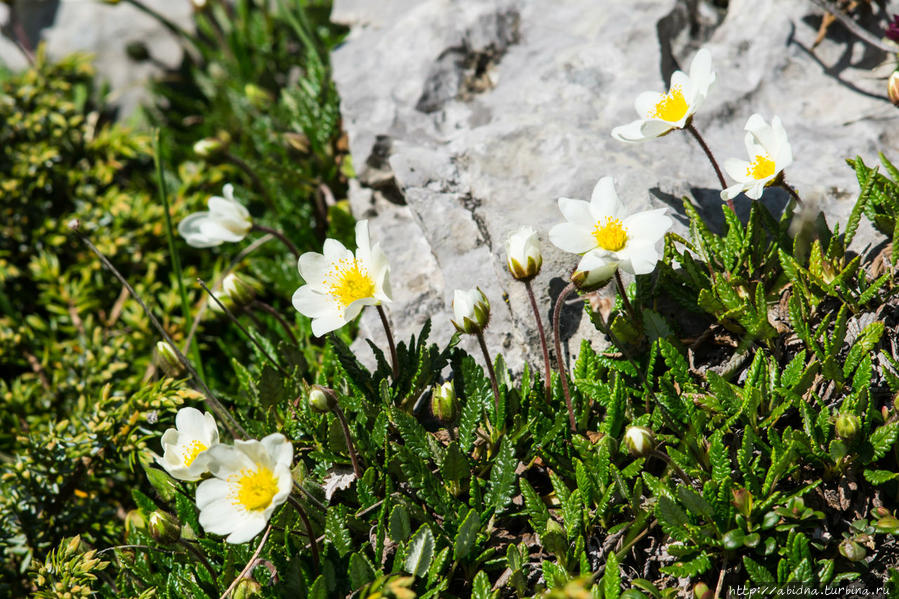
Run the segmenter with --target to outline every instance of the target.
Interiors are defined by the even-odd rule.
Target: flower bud
[[[191,3],[193,7],[196,11],[204,10],[207,6],[207,0],[191,0]]]
[[[194,143],[193,148],[194,153],[198,156],[205,159],[214,157],[223,152],[226,148],[226,143],[220,139],[214,138],[205,138]]]
[[[127,533],[137,530],[142,530],[146,528],[147,524],[146,518],[141,510],[135,509],[127,512],[125,519],[125,529]]]
[[[181,526],[179,521],[172,515],[166,512],[160,510],[156,510],[149,515],[149,532],[152,538],[158,542],[164,544],[171,544],[179,540],[181,535]]]
[[[250,599],[262,596],[262,586],[253,577],[242,577],[235,587],[232,595],[233,599]]]
[[[284,141],[289,149],[292,149],[302,154],[309,153],[310,143],[308,138],[305,134],[296,132],[285,132],[283,136]]]
[[[257,281],[247,276],[239,276],[234,273],[229,273],[224,279],[222,283],[222,290],[232,301],[235,306],[245,306],[251,303],[261,289]]]
[[[624,439],[626,445],[632,456],[639,457],[644,457],[653,451],[655,447],[655,440],[651,431],[644,427],[632,426],[627,429]]]
[[[308,396],[308,402],[311,409],[316,412],[322,413],[326,413],[334,409],[338,404],[336,396],[333,390],[319,385],[313,385]]]
[[[183,366],[174,349],[167,341],[161,340],[156,343],[155,350],[154,360],[157,366],[167,375],[171,377],[176,377],[183,373]]]
[[[542,257],[536,232],[533,228],[525,226],[520,228],[510,236],[506,243],[507,263],[509,270],[516,279],[526,281],[531,279],[539,273],[542,265]]]
[[[218,314],[224,314],[225,310],[222,308],[222,304],[227,310],[233,311],[236,307],[234,302],[230,296],[223,290],[212,290],[212,296],[208,298],[207,302],[209,309]]]
[[[247,83],[244,88],[244,93],[252,105],[260,109],[268,108],[274,101],[271,93],[259,86],[252,83]]]
[[[455,319],[451,321],[459,332],[470,334],[479,334],[485,329],[489,321],[490,311],[489,301],[479,288],[475,288],[466,291],[456,290],[454,295],[453,308]]]
[[[753,504],[752,494],[746,488],[732,488],[733,500],[733,504],[743,516],[748,517],[751,512]]]
[[[609,283],[614,275],[614,270],[610,270],[603,268],[599,268],[591,270],[576,270],[571,276],[571,281],[579,290],[587,292],[597,290]]]
[[[858,432],[860,427],[860,423],[859,419],[856,415],[849,413],[838,414],[835,426],[837,435],[841,438],[847,441],[854,439]]]
[[[435,417],[445,422],[451,421],[456,417],[458,405],[452,381],[446,381],[444,384],[435,386],[432,393],[431,408]]]
[[[899,70],[892,73],[888,80],[888,95],[890,100],[895,106],[899,107]]]

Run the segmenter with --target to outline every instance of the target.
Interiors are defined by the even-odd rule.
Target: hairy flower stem
[[[260,351],[285,378],[290,376],[281,366],[266,350],[262,345],[239,321],[232,311],[228,309],[208,287],[203,280],[198,277],[197,282],[209,296],[227,316],[239,329]]]
[[[201,552],[189,542],[182,538],[178,540],[178,544],[185,548],[189,554],[190,554],[203,564],[204,568],[208,571],[213,581],[217,578],[217,574],[203,553]]]
[[[315,570],[320,570],[320,561],[318,544],[307,514],[301,503],[292,494],[288,496],[288,500],[297,511],[304,524],[310,543],[313,559]]]
[[[247,433],[243,428],[214,396],[190,362],[180,350],[165,329],[121,273],[97,247],[80,230],[80,224],[77,220],[70,223],[70,228],[87,247],[100,259],[103,264],[119,281],[139,304],[155,329],[172,348],[178,359],[191,376],[203,394],[206,402],[216,414],[222,420],[232,436],[236,439],[247,437]]]
[[[620,274],[620,270],[616,268],[615,273],[616,285],[620,296],[627,312],[636,326],[637,320],[637,314],[630,301],[627,295],[627,292]]]
[[[343,431],[349,454],[352,464],[354,473],[357,479],[361,478],[363,475],[354,446],[346,417],[339,405],[333,407],[333,411],[340,423]]]
[[[727,182],[715,158],[710,149],[698,131],[690,121],[686,126],[685,129],[690,132],[702,148],[713,167],[721,185],[722,190],[727,187]],[[727,199],[727,203],[730,209],[735,212],[733,201],[731,199]]]
[[[560,320],[561,310],[565,300],[576,288],[575,283],[569,283],[561,292],[557,298],[553,313],[553,323],[554,343],[561,384],[569,416],[570,429],[573,433],[577,433],[577,427],[572,404],[567,378],[567,374],[561,349],[560,332]]]
[[[294,346],[298,346],[299,343],[287,322],[275,308],[269,304],[258,300],[253,300],[250,305],[252,307],[269,315],[277,321],[288,336]]]
[[[651,452],[650,455],[654,456],[666,462],[671,468],[675,470],[678,475],[683,480],[685,484],[689,484],[690,480],[686,474],[677,464],[673,462],[669,456],[656,449]]]
[[[500,396],[494,368],[484,338],[483,333],[479,331],[475,334],[477,338],[484,357],[492,387],[496,414],[497,421],[500,413]],[[499,428],[503,428],[501,424],[497,422],[500,425]]]
[[[397,353],[391,328],[385,311],[382,305],[378,304],[376,307],[386,334],[390,352],[392,365],[392,372],[394,383],[397,382],[399,375],[399,369]]]
[[[779,186],[784,189],[790,194],[791,198],[796,204],[797,206],[801,206],[803,203],[800,197],[794,188],[790,185],[781,177],[778,183]]]
[[[544,359],[545,373],[545,398],[547,402],[551,401],[552,395],[551,370],[551,363],[545,333],[536,299],[532,288],[530,280],[523,280],[537,326],[541,344]]]
[[[254,223],[252,226],[252,230],[259,232],[270,234],[280,240],[295,256],[298,260],[301,254],[297,247],[281,232],[272,228]]]

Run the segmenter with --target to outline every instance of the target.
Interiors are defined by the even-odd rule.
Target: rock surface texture
[[[752,112],[782,118],[792,144],[795,162],[786,175],[805,200],[821,207],[831,223],[846,220],[859,187],[843,159],[857,155],[876,162],[878,149],[899,160],[899,111],[886,99],[885,71],[871,72],[887,58],[885,53],[862,43],[836,22],[819,46],[812,48],[822,13],[810,1],[731,0],[725,9],[697,0],[636,0],[632,2],[598,2],[591,0],[394,0],[388,4],[356,0],[336,0],[331,19],[352,27],[350,36],[332,58],[358,181],[349,196],[356,217],[370,219],[373,240],[380,240],[391,261],[395,301],[389,308],[399,339],[408,339],[428,317],[434,319],[434,338],[449,338],[453,289],[481,286],[494,306],[487,338],[491,350],[505,353],[507,364],[541,363],[536,331],[523,287],[506,272],[504,242],[523,223],[537,227],[544,242],[545,263],[534,285],[546,324],[552,302],[577,259],[550,246],[546,231],[562,219],[555,200],[562,196],[586,199],[600,176],[613,175],[621,198],[633,211],[669,205],[681,234],[685,231],[680,197],[690,196],[713,221],[721,221],[717,180],[701,149],[681,131],[635,146],[612,139],[610,129],[635,119],[633,101],[641,90],[666,91],[671,71],[688,68],[696,48],[708,47],[719,79],[693,121],[720,161],[730,157],[744,158],[743,126]],[[568,351],[576,352],[580,338],[603,343],[578,304],[569,306],[564,330]],[[374,311],[363,318],[363,333],[382,343],[380,324]],[[762,200],[775,210],[783,209],[787,195],[769,188]],[[879,36],[887,15],[874,13],[860,24]],[[864,223],[856,241],[859,249],[878,238]],[[737,198],[738,213],[747,214],[750,199]],[[888,12],[899,12],[895,0]]]
[[[182,53],[175,37],[154,18],[126,3],[108,4],[98,0],[13,0],[5,15],[0,13],[0,62],[12,69],[20,69],[27,65],[26,55],[15,45],[14,40],[30,50],[36,48],[39,42],[44,42],[49,56],[58,59],[76,51],[92,53],[95,57],[94,63],[100,75],[110,83],[111,101],[116,103],[123,115],[129,115],[146,97],[146,84],[151,77],[161,72],[162,67],[173,68],[179,63]],[[145,5],[161,14],[179,27],[192,27],[192,7],[189,0],[141,0]],[[152,61],[136,62],[127,56],[126,47],[134,41],[146,46]]]

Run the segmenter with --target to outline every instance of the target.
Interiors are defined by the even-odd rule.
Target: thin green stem
[[[551,363],[545,333],[536,299],[532,288],[530,280],[523,280],[532,310],[533,311],[537,327],[544,359],[545,375],[545,397],[547,402],[551,401],[552,395],[551,370]]]
[[[475,333],[484,357],[490,380],[494,397],[496,416],[497,421],[498,421],[500,413],[500,395],[495,372],[484,337],[482,332]],[[500,424],[500,428],[503,428],[501,424],[497,422],[497,424]]]
[[[162,164],[161,149],[162,135],[161,130],[157,128],[154,138],[154,159],[157,182],[157,188],[159,196],[164,208],[165,228],[171,262],[178,288],[183,316],[186,330],[191,330],[193,323],[193,317],[183,280],[183,274],[179,254],[176,249],[174,238],[174,229],[171,218],[171,212]],[[198,346],[189,347],[186,343],[184,352],[189,352],[199,375],[205,379],[202,362]]]
[[[311,523],[305,510],[299,500],[292,495],[288,495],[288,500],[297,511],[304,524],[310,543],[313,559],[315,570],[320,570],[320,563],[319,550],[316,538],[313,532]]]
[[[382,305],[378,304],[376,307],[386,335],[390,351],[392,366],[392,372],[394,383],[398,381],[399,371],[398,359],[394,339],[391,328],[384,309]]]
[[[355,476],[358,479],[362,478],[363,474],[354,445],[346,417],[339,405],[336,405],[333,410],[341,425],[344,435]]]
[[[561,348],[560,331],[560,320],[561,310],[565,300],[576,288],[575,283],[569,283],[561,292],[556,301],[553,313],[553,326],[554,342],[559,373],[565,400],[569,416],[570,429],[573,433],[577,433],[577,427],[575,418],[568,384],[567,375]]]
[[[618,291],[626,310],[631,318],[635,326],[638,321],[636,312],[627,295],[627,292],[620,273],[620,269],[616,268],[615,273],[616,284]]]
[[[79,238],[101,261],[104,265],[128,291],[141,307],[156,330],[172,348],[181,363],[190,374],[196,384],[204,395],[206,402],[217,416],[222,419],[232,436],[237,440],[248,435],[243,428],[214,396],[210,390],[186,356],[179,349],[162,325],[123,275],[95,245],[80,230],[80,224],[77,220],[70,223],[70,228]]]
[[[711,151],[709,147],[691,121],[689,121],[685,128],[689,132],[690,132],[705,153],[708,159],[712,165],[719,180],[722,190],[726,188],[727,186],[726,180],[721,170],[717,161]],[[734,205],[732,199],[727,199],[727,203],[730,209],[735,212]]]

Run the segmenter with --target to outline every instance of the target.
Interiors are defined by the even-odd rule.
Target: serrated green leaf
[[[427,573],[433,558],[436,544],[434,536],[428,525],[424,524],[418,530],[409,541],[404,566],[405,571],[418,577],[424,577]]]
[[[408,511],[404,505],[398,504],[391,510],[389,518],[388,533],[391,539],[395,542],[405,541],[411,533],[411,523]]]
[[[455,560],[464,560],[469,556],[479,533],[481,524],[480,516],[475,509],[470,509],[460,525],[454,541],[453,556]]]

